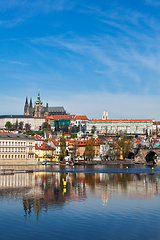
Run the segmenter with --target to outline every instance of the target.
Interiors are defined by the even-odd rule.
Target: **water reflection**
[[[0,175],[0,199],[7,197],[11,199],[15,198],[23,199],[24,217],[31,216],[32,212],[39,218],[41,211],[48,211],[48,209],[59,209],[63,208],[65,204],[68,204],[73,201],[80,201],[85,202],[89,196],[94,196],[94,198],[100,198],[103,206],[107,206],[107,202],[112,198],[136,198],[141,199],[150,198],[160,194],[160,174],[133,174],[111,173],[80,173],[40,172],[35,173],[26,173],[10,175]]]

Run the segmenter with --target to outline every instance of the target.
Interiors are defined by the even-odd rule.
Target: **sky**
[[[41,99],[45,105],[48,99],[49,106],[63,106],[69,114],[82,114],[87,115],[89,119],[96,118],[100,119],[104,110],[107,110],[110,119],[139,118],[143,118],[160,120],[160,16],[160,1],[144,0],[114,0],[110,1],[86,0],[6,0],[0,0],[0,115],[5,114],[23,114],[24,105],[26,96],[31,97],[35,102],[39,88]]]

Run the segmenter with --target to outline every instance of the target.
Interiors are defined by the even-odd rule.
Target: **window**
[[[10,155],[8,155],[8,158],[10,158]]]
[[[21,157],[22,159],[22,154]]]
[[[2,148],[2,152],[4,152],[4,148]]]
[[[15,152],[17,152],[17,148],[15,148]]]
[[[5,155],[5,158],[7,158],[7,155]]]
[[[12,146],[14,146],[14,142],[12,142]]]
[[[15,155],[15,158],[17,158],[17,155]]]
[[[21,146],[23,146],[23,142],[21,142]]]
[[[25,155],[22,157],[25,158]]]
[[[11,142],[9,142],[9,147],[11,144]]]
[[[14,152],[14,148],[12,148],[12,152]]]
[[[5,152],[7,152],[7,148],[6,147]]]
[[[17,146],[17,142],[15,142],[15,146]]]
[[[6,141],[6,145],[7,147],[7,143]]]
[[[1,141],[0,144],[1,146]]]
[[[12,157],[13,159],[13,154]]]
[[[18,158],[20,158],[20,155],[18,155]]]
[[[20,146],[20,142],[18,142],[18,146]]]
[[[2,145],[4,145],[4,142],[2,142]]]
[[[2,158],[4,158],[4,155],[2,155]]]

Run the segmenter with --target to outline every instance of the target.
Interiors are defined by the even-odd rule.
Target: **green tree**
[[[96,145],[95,140],[96,139],[92,138],[88,140],[85,147],[85,155],[87,158],[88,159],[92,160],[94,158],[95,154],[95,143]]]
[[[12,130],[13,126],[12,128],[12,125],[10,121],[7,121],[5,125],[6,130]]]
[[[64,136],[64,133],[63,133],[61,138],[60,139],[60,155],[59,155],[61,162],[66,155],[67,157],[66,144],[66,140]]]
[[[127,138],[127,134],[125,132],[125,135],[124,133],[118,141],[118,149],[120,154],[122,154],[123,158],[124,159],[128,157],[130,149],[133,145],[132,140]]]
[[[92,126],[91,132],[93,135],[96,130],[96,127],[94,126]]]
[[[75,133],[71,133],[71,138],[77,138],[77,134]]]

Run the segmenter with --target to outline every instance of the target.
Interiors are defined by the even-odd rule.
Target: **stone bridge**
[[[138,152],[134,154],[134,157],[135,163],[144,163],[148,162],[146,163],[153,162],[155,164],[159,163],[158,162],[160,163],[160,149],[140,149],[136,151]]]

